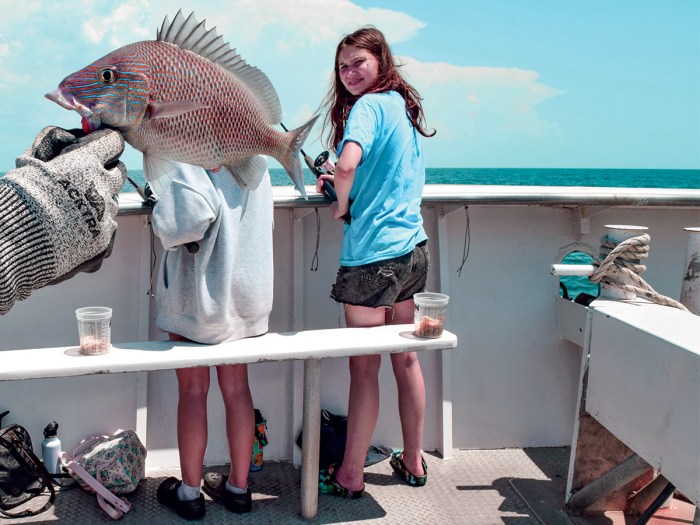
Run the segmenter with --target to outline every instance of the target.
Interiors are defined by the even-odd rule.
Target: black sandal
[[[420,487],[425,485],[427,481],[427,465],[422,455],[421,456],[421,460],[424,473],[422,476],[418,476],[410,472],[405,466],[402,459],[403,455],[403,451],[397,451],[391,454],[390,463],[396,475],[412,487]]]
[[[342,486],[337,480],[335,474],[336,469],[339,467],[339,464],[333,464],[327,469],[321,470],[319,473],[319,492],[323,494],[327,494],[350,499],[358,499],[362,497],[364,493],[364,484],[362,489],[358,491],[352,491]]]

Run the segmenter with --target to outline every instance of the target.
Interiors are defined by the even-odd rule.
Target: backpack
[[[33,516],[48,510],[55,501],[55,492],[51,476],[34,452],[30,436],[25,428],[17,424],[12,424],[0,430],[0,517],[12,518]],[[44,493],[48,489],[48,499],[40,508],[30,509],[14,512],[6,512],[19,506]],[[0,414],[0,422],[10,412],[6,411]]]

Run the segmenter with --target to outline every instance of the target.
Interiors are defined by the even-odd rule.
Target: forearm
[[[49,241],[49,237],[40,215],[36,213],[36,205],[32,199],[23,194],[14,184],[0,179],[0,315],[7,313],[16,301],[26,299],[33,290],[43,287],[54,279],[57,274],[56,255]]]
[[[362,150],[357,143],[352,141],[345,144],[337,163],[335,167],[335,172],[334,183],[338,201],[337,213],[333,213],[336,218],[340,218],[349,212],[349,208],[350,204],[349,197],[354,182],[356,170],[362,158]]]
[[[208,228],[218,215],[216,211],[222,203],[212,200],[217,194],[203,170],[196,171],[180,171],[165,192],[159,196],[158,203],[154,206],[152,217],[154,233],[159,237],[165,249],[172,250],[192,242],[198,242],[203,238]]]
[[[334,179],[335,189],[338,200],[338,210],[341,216],[345,215],[349,210],[349,196],[353,185],[355,174],[355,167],[344,168],[339,165],[336,166]]]

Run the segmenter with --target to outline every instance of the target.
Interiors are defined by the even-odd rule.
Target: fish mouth
[[[87,133],[94,131],[100,127],[101,123],[101,118],[97,115],[87,106],[83,104],[78,100],[61,84],[57,89],[45,95],[46,98],[56,103],[67,110],[76,110],[82,117],[82,128]]]

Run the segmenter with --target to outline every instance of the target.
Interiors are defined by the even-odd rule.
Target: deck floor
[[[575,517],[571,522],[563,510],[564,490],[568,465],[568,448],[534,448],[530,449],[457,450],[453,459],[443,460],[433,454],[426,454],[429,476],[427,486],[412,489],[393,476],[387,460],[366,469],[366,494],[360,500],[344,500],[333,496],[319,495],[318,517],[309,523],[300,516],[300,471],[286,462],[265,462],[263,470],[250,474],[250,483],[253,493],[253,511],[249,514],[234,516],[220,504],[207,498],[207,515],[199,523],[282,524],[345,524],[361,522],[365,524],[484,524],[535,525],[542,522],[554,525],[582,525],[591,523]],[[76,487],[58,492],[55,504],[43,514],[29,518],[5,520],[1,523],[63,523],[75,525],[113,522],[98,506],[95,497]],[[189,523],[156,501],[155,492],[160,482],[167,476],[179,476],[179,471],[158,471],[149,473],[136,492],[128,497],[134,507],[121,521],[125,524],[152,524]],[[606,518],[595,523],[626,523]],[[522,496],[526,491],[537,496],[526,501]],[[687,522],[676,518],[671,523],[678,525]],[[208,469],[226,472],[226,467]]]

